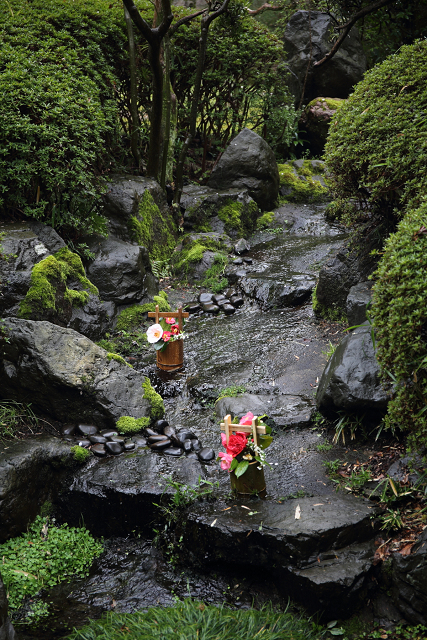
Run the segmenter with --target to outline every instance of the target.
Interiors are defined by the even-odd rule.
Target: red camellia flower
[[[227,453],[232,455],[234,459],[246,446],[247,442],[247,438],[245,433],[239,432],[234,435],[230,435],[228,444],[227,449]]]
[[[171,326],[171,333],[174,335],[178,335],[180,331],[179,329],[179,325],[177,324],[175,324]]]
[[[162,337],[163,341],[165,342],[169,341],[172,335],[171,332],[167,331],[164,331]]]

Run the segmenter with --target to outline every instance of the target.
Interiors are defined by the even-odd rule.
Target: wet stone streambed
[[[259,233],[250,240],[251,249],[245,256],[252,259],[228,268],[229,283],[243,298],[245,303],[232,314],[192,314],[186,327],[184,370],[169,374],[155,369],[155,353],[134,360],[133,367],[145,373],[165,400],[165,418],[174,429],[190,429],[206,449],[220,450],[220,421],[225,414],[241,415],[251,410],[256,416],[266,414],[275,438],[266,455],[271,468],[265,467],[267,499],[231,497],[228,473],[220,470],[216,460],[203,464],[196,455],[173,457],[149,450],[141,443],[120,455],[91,459],[86,465],[60,481],[54,502],[59,520],[75,526],[82,522],[95,535],[105,537],[105,551],[92,567],[89,577],[53,588],[42,596],[53,605],[48,631],[20,630],[20,638],[63,638],[71,628],[111,610],[128,612],[156,605],[171,605],[175,596],[191,595],[208,603],[227,603],[237,608],[270,601],[284,607],[289,597],[313,611],[322,610],[329,619],[349,614],[372,583],[373,519],[376,507],[367,500],[335,492],[335,485],[327,478],[323,464],[332,454],[316,449],[324,441],[314,422],[316,386],[327,360],[329,336],[313,314],[310,300],[320,265],[345,239],[340,229],[326,224],[322,207],[288,205],[276,211],[275,225],[283,230]],[[164,526],[158,504],[173,492],[166,479],[197,487],[200,478],[214,484],[214,497],[189,505],[171,537],[176,546],[168,550],[178,561],[170,564],[152,543],[153,531]],[[196,292],[184,288],[167,291],[172,309],[195,300]],[[347,459],[370,454],[345,450]],[[295,519],[297,505],[302,516]]]

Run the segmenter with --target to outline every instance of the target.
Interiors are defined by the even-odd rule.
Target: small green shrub
[[[148,399],[151,403],[151,416],[153,419],[157,419],[161,418],[164,414],[165,409],[163,400],[161,396],[156,392],[152,386],[148,377],[146,377],[144,382],[142,386],[144,390],[143,398]]]
[[[190,640],[235,640],[252,640],[256,638],[262,640],[318,640],[323,634],[321,627],[313,622],[287,610],[283,612],[275,612],[271,606],[260,609],[237,610],[222,606],[207,605],[189,598],[182,601],[177,601],[173,607],[152,607],[148,611],[129,614],[119,613],[109,613],[99,621],[91,621],[85,628],[75,631],[69,636],[69,640],[105,640],[121,640],[124,636],[123,630],[127,628],[127,635],[136,640],[144,640],[149,638],[153,640],[177,640],[183,638]]]
[[[115,425],[120,434],[128,434],[137,433],[141,431],[145,428],[149,426],[150,422],[150,417],[144,417],[136,419],[132,417],[128,416],[121,416]]]
[[[87,461],[87,460],[91,455],[90,451],[87,449],[78,445],[71,447],[71,452],[75,461],[80,464],[82,464]]]
[[[69,527],[65,524],[59,527],[49,523],[49,519],[38,516],[34,522],[29,527],[28,532],[10,540],[0,545],[0,555],[2,559],[1,572],[8,598],[9,610],[12,614],[20,608],[25,597],[36,594],[41,588],[47,588],[65,580],[69,581],[75,576],[83,576],[88,575],[90,567],[94,559],[100,555],[103,549],[102,545],[94,539],[86,529]]]
[[[427,54],[427,42],[423,40],[401,48],[379,65],[368,71],[353,93],[333,118],[325,151],[325,159],[331,175],[331,187],[335,198],[342,202],[351,199],[358,200],[361,212],[367,207],[374,205],[381,216],[394,216],[403,212],[409,207],[414,208],[420,206],[422,194],[427,191],[427,176],[425,170],[427,162],[427,119],[425,115],[425,105],[427,98],[427,68],[425,62]]]
[[[411,443],[417,448],[427,445],[427,341],[426,337],[427,309],[426,301],[427,277],[427,198],[417,210],[409,211],[399,225],[396,233],[391,235],[386,242],[384,252],[374,277],[372,315],[376,331],[377,356],[381,369],[384,382],[392,385],[392,398],[388,406],[388,413],[385,420],[386,426],[396,425],[408,431]]]

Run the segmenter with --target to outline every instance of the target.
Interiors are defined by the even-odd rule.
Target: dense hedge
[[[399,225],[397,232],[391,235],[386,243],[384,254],[375,275],[376,281],[373,288],[373,317],[377,332],[377,355],[382,371],[384,380],[393,385],[393,397],[389,404],[386,422],[390,427],[398,427],[409,430],[410,440],[417,448],[421,445],[427,446],[427,249],[427,197],[418,209],[409,211]]]
[[[0,16],[0,95],[0,206],[2,211],[18,211],[56,225],[85,226],[86,230],[100,225],[101,220],[96,214],[96,196],[102,188],[102,175],[108,170],[113,155],[117,155],[119,136],[116,90],[120,68],[126,64],[125,36],[122,11],[106,0],[65,0],[59,3],[49,0],[17,0],[12,5],[4,4]]]
[[[427,163],[427,41],[419,41],[412,45],[403,47],[395,54],[367,73],[354,92],[334,117],[325,149],[325,159],[332,176],[332,189],[336,198],[341,202],[356,199],[362,212],[373,208],[383,216],[398,217],[409,207],[413,208],[419,206],[422,194],[427,192],[427,174],[425,170]]]

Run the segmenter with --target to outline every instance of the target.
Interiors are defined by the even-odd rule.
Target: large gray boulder
[[[336,23],[332,16],[323,12],[299,10],[293,15],[286,27],[284,37],[284,43],[288,56],[288,66],[290,71],[289,84],[297,105],[300,101],[305,82],[304,99],[305,104],[319,96],[329,96],[337,98],[347,98],[355,84],[361,80],[367,68],[367,63],[360,38],[357,29],[353,28],[338,51],[332,59],[317,68],[311,65],[315,62],[321,60],[330,50],[337,33],[332,30]],[[306,78],[307,69],[310,65],[310,69]]]
[[[316,396],[316,402],[319,409],[329,412],[340,410],[362,413],[366,411],[381,413],[386,411],[388,400],[388,395],[381,385],[379,365],[376,358],[371,335],[371,327],[367,321],[362,326],[355,330],[341,341],[328,363],[320,380]]]
[[[88,276],[92,283],[98,288],[101,299],[119,305],[126,305],[146,302],[147,295],[150,298],[158,293],[158,281],[153,275],[147,249],[111,236],[107,238],[99,237],[92,240],[89,244],[90,249],[94,252],[96,257],[90,264],[87,269]]]
[[[0,573],[0,640],[15,640],[15,633],[12,625],[8,616],[8,603],[5,589]]]
[[[279,192],[279,174],[274,153],[267,143],[256,133],[245,127],[231,142],[223,154],[220,160],[214,169],[208,182],[208,186],[214,189],[227,189],[232,188],[245,189],[262,210],[268,210],[273,208]]]
[[[5,338],[1,341],[3,358],[0,362],[0,397],[32,403],[33,407],[40,410],[61,421],[72,422],[89,422],[98,426],[113,427],[120,416],[126,415],[137,418],[150,415],[151,402],[143,397],[142,385],[145,380],[144,376],[123,363],[111,358],[106,351],[75,331],[57,326],[45,321],[21,320],[9,317],[4,323]]]

